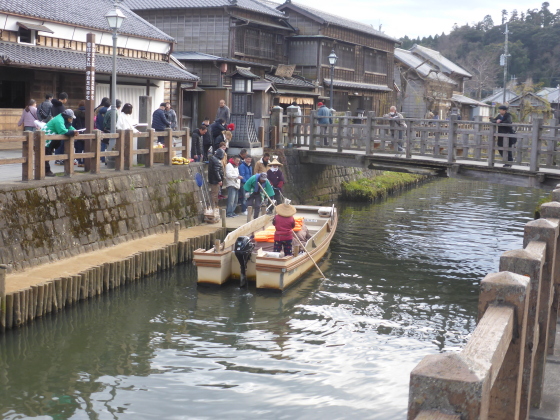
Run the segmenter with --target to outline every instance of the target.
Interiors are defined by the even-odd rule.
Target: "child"
[[[274,252],[281,252],[283,248],[285,256],[292,256],[292,242],[293,230],[295,226],[295,220],[293,216],[296,212],[296,208],[289,204],[281,204],[275,207],[277,215],[274,217],[272,222],[276,228],[274,236]]]

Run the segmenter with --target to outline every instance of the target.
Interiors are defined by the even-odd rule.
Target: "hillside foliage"
[[[417,44],[439,51],[446,57],[462,66],[472,74],[474,78],[466,85],[466,92],[475,98],[480,98],[492,92],[493,87],[503,86],[503,67],[499,66],[500,56],[504,50],[504,39],[505,25],[507,21],[510,33],[509,38],[508,85],[514,77],[514,84],[529,81],[536,86],[557,86],[560,82],[560,8],[553,13],[548,2],[544,2],[540,9],[501,11],[501,22],[495,23],[490,15],[485,16],[482,21],[462,26],[454,25],[450,33],[414,39],[407,37],[401,38],[402,48],[407,49]]]

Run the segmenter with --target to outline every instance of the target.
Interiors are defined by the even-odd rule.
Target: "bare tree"
[[[476,91],[476,99],[480,100],[482,97],[482,91],[486,89],[491,89],[495,86],[498,70],[498,56],[499,52],[495,49],[486,49],[483,51],[473,51],[463,60],[459,60],[463,67],[471,73],[473,77],[465,83],[467,92]]]

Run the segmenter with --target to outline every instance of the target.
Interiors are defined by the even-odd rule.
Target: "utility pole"
[[[500,65],[504,66],[503,87],[503,100],[502,105],[505,105],[506,101],[507,74],[508,68],[508,57],[510,56],[508,53],[508,36],[509,34],[508,25],[506,22],[505,27],[505,49],[504,53],[500,58]]]

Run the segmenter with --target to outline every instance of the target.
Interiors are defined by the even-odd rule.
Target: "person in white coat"
[[[225,182],[224,184],[227,189],[228,193],[226,211],[226,217],[236,217],[235,211],[238,201],[238,196],[240,185],[240,180],[244,177],[240,176],[238,167],[240,162],[239,156],[234,156],[227,164],[225,170]]]
[[[132,115],[133,106],[129,103],[124,104],[124,105],[117,121],[117,125],[116,126],[117,130],[133,130],[133,132],[138,133],[139,131],[135,128],[136,122],[133,118]]]

